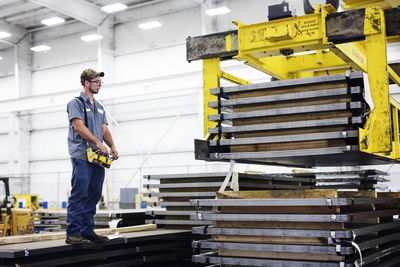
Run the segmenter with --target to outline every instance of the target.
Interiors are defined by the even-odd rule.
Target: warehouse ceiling
[[[0,39],[0,50],[11,47],[19,42],[26,34],[39,31],[45,31],[51,28],[59,27],[61,26],[47,26],[41,23],[42,20],[53,17],[59,17],[66,21],[60,25],[70,24],[80,24],[75,27],[77,32],[82,30],[82,27],[90,26],[95,28],[102,24],[108,16],[113,16],[116,23],[137,19],[132,13],[136,12],[140,9],[154,7],[153,9],[162,8],[166,8],[165,4],[169,4],[168,9],[169,12],[190,7],[186,4],[182,5],[183,1],[171,0],[118,0],[114,1],[106,0],[70,0],[66,1],[44,0],[0,0],[0,32],[4,31],[13,34],[9,37]],[[108,14],[101,9],[103,6],[111,4],[117,2],[121,3],[127,6],[125,10],[115,13]],[[189,1],[185,0],[192,6],[199,5],[199,1],[195,0]],[[142,19],[144,14],[148,15],[148,13],[141,13]],[[178,9],[178,5],[183,6]]]

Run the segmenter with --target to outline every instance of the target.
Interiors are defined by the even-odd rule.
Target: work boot
[[[106,236],[98,235],[94,233],[93,235],[84,236],[84,238],[93,242],[104,242],[109,240],[110,239]]]
[[[89,243],[89,240],[81,236],[69,236],[71,237],[67,237],[65,242],[69,244],[80,244]]]

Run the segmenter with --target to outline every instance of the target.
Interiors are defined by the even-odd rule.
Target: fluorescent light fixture
[[[2,38],[6,38],[11,36],[11,34],[7,32],[1,31],[0,32],[0,40]]]
[[[162,26],[162,24],[160,22],[156,21],[150,21],[152,22],[143,23],[138,25],[138,27],[144,30],[155,28]]]
[[[81,36],[81,38],[80,39],[87,42],[98,40],[102,39],[104,37],[99,34],[88,34],[90,35]]]
[[[207,10],[206,13],[206,14],[211,16],[227,14],[228,13],[232,11],[229,8],[225,7],[218,7],[220,8],[211,9]]]
[[[49,18],[41,20],[41,23],[46,25],[49,26],[50,26],[63,23],[65,22],[65,20],[59,17],[52,17],[50,18]]]
[[[117,12],[123,10],[127,8],[127,6],[121,3],[116,3],[108,5],[102,7],[101,9],[105,12],[108,13],[112,13]]]
[[[52,48],[46,45],[39,45],[37,46],[31,47],[31,50],[35,52],[39,52],[46,51],[51,49]]]
[[[2,60],[4,58],[0,56],[0,60]]]

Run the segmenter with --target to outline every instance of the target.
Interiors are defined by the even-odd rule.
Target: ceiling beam
[[[103,21],[107,18],[107,14],[105,13],[96,5],[83,0],[71,0],[67,1],[51,0],[27,0],[30,2],[43,6],[61,13],[83,22],[92,26],[97,27],[102,24]]]
[[[12,35],[9,37],[4,39],[0,39],[0,42],[5,43],[11,45],[17,45],[24,37],[27,33],[27,31],[23,28],[0,20],[0,31],[2,31],[10,33]]]

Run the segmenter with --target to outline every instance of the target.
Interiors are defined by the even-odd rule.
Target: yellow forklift
[[[34,229],[33,218],[33,214],[31,210],[27,209],[20,209],[12,208],[16,201],[15,197],[10,195],[9,178],[4,177],[0,177],[0,180],[4,183],[5,191],[5,195],[1,197],[0,205],[1,211],[0,236],[22,235],[27,234],[32,234]]]

